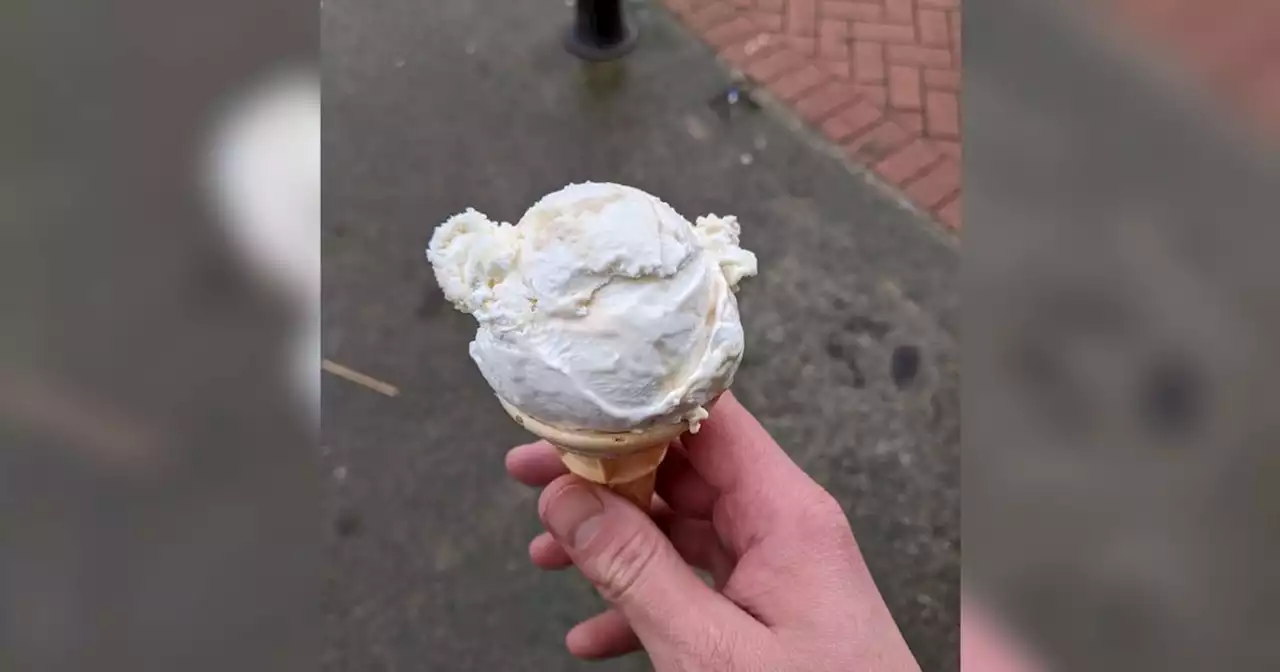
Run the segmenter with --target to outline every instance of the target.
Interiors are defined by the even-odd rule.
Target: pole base
[[[607,44],[601,44],[596,41],[585,39],[576,26],[571,27],[566,34],[565,47],[568,52],[584,60],[592,62],[604,62],[618,59],[630,53],[636,47],[638,32],[632,25],[628,24],[623,27],[623,34],[620,40]]]

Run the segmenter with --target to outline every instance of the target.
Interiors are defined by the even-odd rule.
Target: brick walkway
[[[1275,0],[1217,0],[1213,2],[1190,0],[1122,0],[1111,5],[1116,21],[1134,36],[1150,43],[1223,103],[1228,110],[1239,114],[1272,140],[1280,137],[1280,3]]]
[[[785,103],[829,139],[845,148],[853,160],[871,168],[881,179],[898,188],[919,207],[932,213],[953,231],[961,228],[960,157],[960,0],[662,0],[676,14],[733,65]]]

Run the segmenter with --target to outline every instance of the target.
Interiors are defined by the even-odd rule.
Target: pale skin
[[[845,514],[835,499],[801,470],[732,394],[724,394],[697,435],[687,435],[670,450],[659,471],[656,499],[649,514],[602,488],[568,474],[555,450],[544,441],[516,447],[507,454],[507,471],[520,482],[544,489],[539,501],[539,515],[547,531],[533,540],[528,551],[535,566],[550,570],[576,566],[612,607],[574,627],[565,638],[570,653],[585,659],[609,658],[644,648],[658,672],[696,671],[715,672],[906,672],[919,670],[865,565]],[[710,587],[692,570],[698,567],[713,578]]]
[[[1043,672],[1046,668],[1045,664],[1020,642],[982,606],[967,597],[962,599],[961,670],[971,670],[977,672]]]

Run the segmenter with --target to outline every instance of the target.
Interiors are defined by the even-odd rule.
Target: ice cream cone
[[[612,491],[628,499],[647,512],[654,492],[657,468],[665,456],[669,444],[687,430],[687,423],[656,425],[639,431],[625,432],[603,432],[584,430],[564,430],[542,422],[524,413],[504,400],[500,400],[504,408],[515,421],[526,429],[551,443],[560,451],[561,459],[572,473],[592,482],[606,486]]]

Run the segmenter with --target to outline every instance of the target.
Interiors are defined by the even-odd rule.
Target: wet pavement
[[[632,4],[642,35],[638,49],[624,63],[584,68],[560,44],[570,13],[563,4],[328,0],[323,7],[324,125],[324,356],[400,389],[392,398],[332,375],[324,378],[324,458],[332,472],[333,556],[326,595],[325,670],[583,670],[563,649],[563,633],[602,604],[577,575],[540,573],[527,562],[526,543],[538,532],[535,492],[507,480],[501,464],[505,449],[528,438],[506,417],[466,353],[475,324],[442,299],[422,253],[434,225],[468,206],[512,222],[539,196],[572,181],[594,180],[627,183],[660,196],[688,218],[707,213],[738,215],[745,243],[760,256],[761,276],[746,282],[740,296],[749,349],[734,389],[794,458],[844,502],[864,554],[910,645],[926,670],[957,670],[959,552],[958,251],[938,225],[900,204],[772,106],[722,102],[730,78],[711,52],[654,4]],[[603,670],[645,670],[642,656],[591,666]]]

